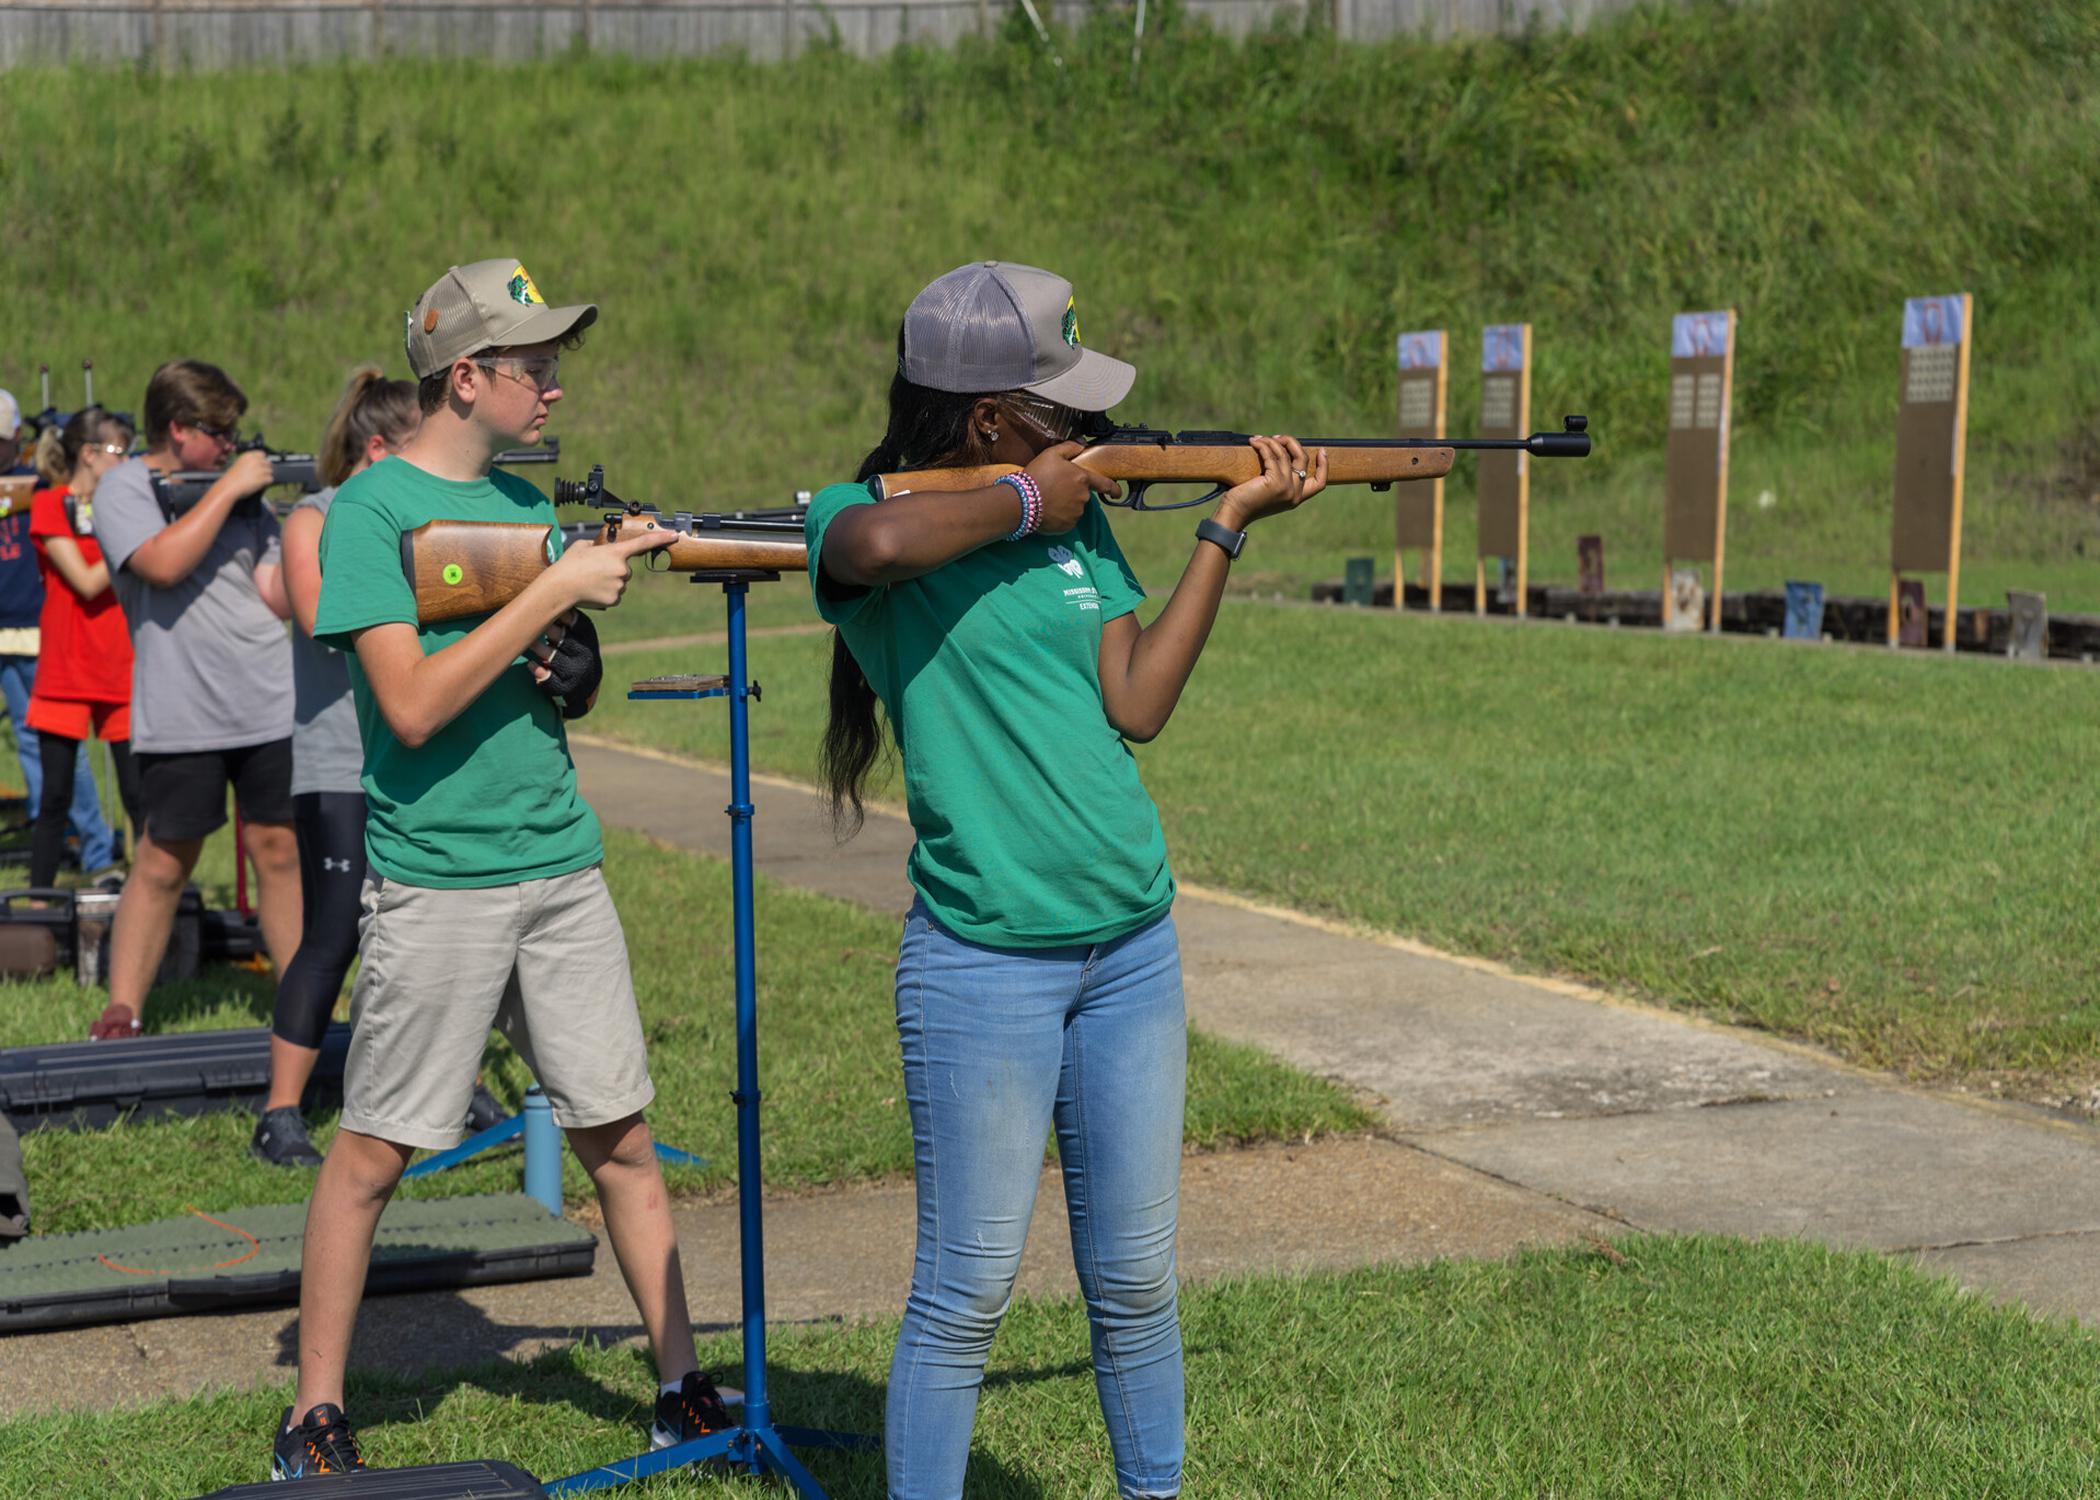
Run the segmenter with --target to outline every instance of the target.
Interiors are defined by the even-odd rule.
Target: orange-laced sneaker
[[[709,1377],[704,1372],[694,1371],[685,1376],[678,1391],[660,1393],[656,1406],[650,1435],[652,1450],[658,1450],[729,1428],[734,1425],[722,1397]]]
[[[271,1478],[277,1482],[366,1469],[353,1429],[342,1409],[327,1402],[312,1408],[296,1426],[291,1424],[292,1410],[286,1408],[273,1447]]]

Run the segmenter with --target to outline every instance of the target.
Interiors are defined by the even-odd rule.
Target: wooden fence
[[[0,4],[0,68],[68,63],[214,69],[397,54],[466,55],[520,61],[581,48],[640,57],[738,51],[758,59],[777,59],[835,35],[849,52],[874,56],[906,40],[938,45],[993,28],[1020,0],[21,0]],[[1584,24],[1593,16],[1626,7],[1634,0],[1183,0],[1184,8],[1224,32],[1245,32],[1279,13],[1321,8],[1344,36],[1364,41],[1410,34],[1438,36]],[[1038,0],[1038,9],[1054,20],[1073,22],[1086,12],[1085,0]]]

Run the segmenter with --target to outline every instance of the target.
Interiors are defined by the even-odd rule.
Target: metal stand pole
[[[772,1418],[765,1368],[765,1324],[758,1067],[755,1004],[755,936],[748,741],[748,702],[761,694],[747,676],[744,606],[750,582],[772,574],[695,574],[695,583],[720,582],[727,600],[729,668],[727,678],[662,679],[637,685],[631,699],[728,697],[731,722],[731,817],[735,1004],[738,1076],[733,1100],[737,1108],[744,1389],[739,1425],[728,1430],[551,1482],[544,1488],[553,1497],[605,1488],[708,1459],[723,1459],[746,1474],[779,1474],[806,1500],[827,1500],[826,1494],[792,1453],[789,1446],[873,1449],[876,1440],[865,1436],[775,1425]]]

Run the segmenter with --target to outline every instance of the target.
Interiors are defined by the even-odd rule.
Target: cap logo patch
[[[434,333],[439,321],[439,315],[436,307],[426,310],[423,320],[423,328],[426,334]]]
[[[1079,348],[1081,342],[1079,333],[1075,299],[1068,297],[1068,303],[1063,315],[1061,329],[1063,341],[1070,347]]]
[[[545,305],[544,300],[529,274],[521,264],[514,269],[508,283],[508,293],[512,300],[526,306]]]

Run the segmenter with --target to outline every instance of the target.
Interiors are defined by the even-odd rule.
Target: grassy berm
[[[1745,588],[1810,576],[1842,591],[1884,592],[1901,299],[1964,289],[1978,298],[1964,597],[1996,601],[2005,586],[2044,587],[2056,608],[2100,608],[2083,549],[2100,537],[2100,190],[2090,166],[2100,130],[2100,12],[2083,0],[1774,0],[1639,8],[1575,34],[1358,47],[1287,27],[1229,42],[1154,6],[1141,77],[1128,81],[1128,17],[1107,7],[1054,68],[1021,24],[997,41],[864,62],[822,50],[785,65],[563,57],[529,68],[419,61],[196,77],[113,72],[9,72],[0,199],[53,208],[5,215],[0,250],[16,292],[0,309],[0,384],[32,392],[37,360],[69,374],[92,355],[104,394],[133,405],[158,360],[194,352],[233,369],[278,445],[310,446],[349,364],[377,357],[399,368],[402,310],[449,263],[520,254],[549,296],[603,307],[553,425],[581,466],[602,459],[616,490],[687,508],[766,502],[848,473],[878,434],[897,321],[911,294],[934,274],[983,255],[1053,266],[1076,281],[1083,338],[1139,365],[1126,416],[1171,426],[1378,434],[1393,423],[1392,338],[1403,327],[1454,330],[1453,425],[1473,425],[1479,325],[1526,318],[1536,327],[1535,418],[1586,411],[1601,441],[1591,461],[1536,466],[1534,578],[1573,580],[1577,534],[1602,532],[1615,582],[1657,579],[1669,315],[1693,307],[1740,309],[1729,583]],[[1355,552],[1390,557],[1389,499],[1339,493],[1250,553],[1235,586],[1296,591]],[[1186,526],[1154,521],[1127,539],[1147,578],[1185,551]],[[1449,570],[1471,577],[1470,471],[1452,484]]]

